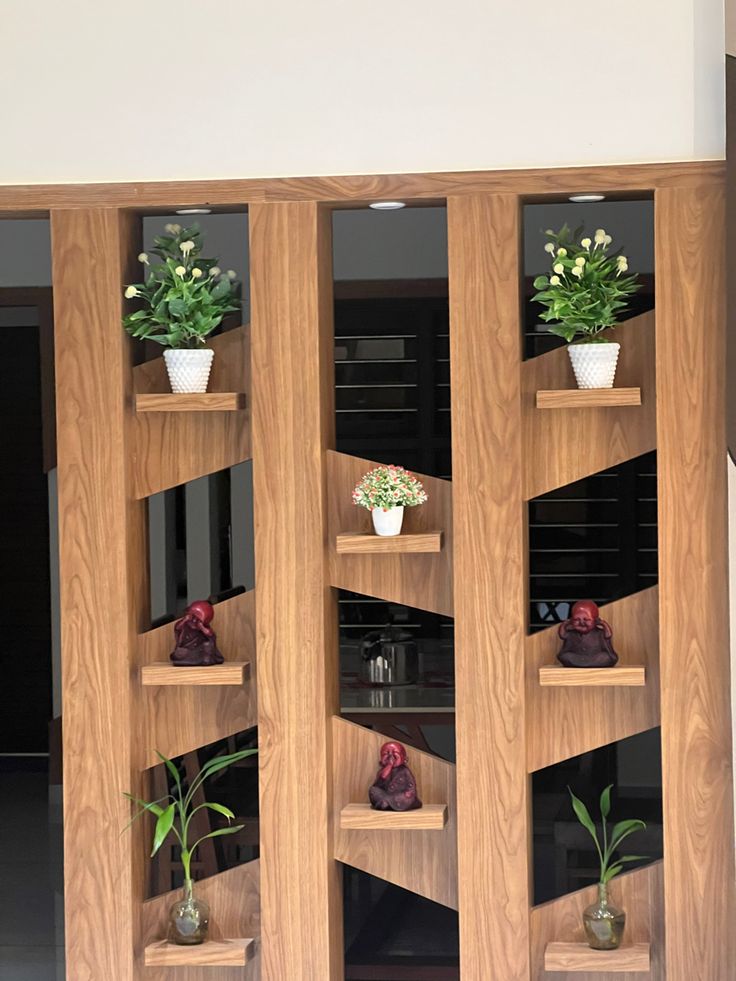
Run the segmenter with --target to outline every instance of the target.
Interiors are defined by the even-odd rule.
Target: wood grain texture
[[[536,408],[541,409],[564,408],[588,408],[618,406],[639,406],[641,402],[641,389],[637,387],[616,387],[608,389],[570,389],[538,391],[536,395]]]
[[[658,659],[659,644],[658,587],[652,587],[601,608],[601,615],[612,625],[614,646],[619,655],[621,668],[630,664],[645,667],[646,685],[642,687],[553,687],[539,685],[539,669],[553,663],[561,645],[556,626],[526,637],[527,694],[527,765],[530,772],[659,725],[659,682]],[[573,673],[579,669],[560,669]]]
[[[381,200],[414,198],[439,203],[448,195],[491,193],[516,193],[532,200],[539,197],[566,199],[567,195],[585,190],[606,192],[609,197],[624,196],[629,199],[658,188],[695,185],[704,186],[721,183],[724,172],[724,161],[687,161],[681,162],[592,167],[451,172],[420,174],[298,177],[251,179],[117,183],[0,185],[0,216],[42,216],[51,208],[113,207],[157,210],[170,215],[175,207],[213,206],[217,210],[243,211],[247,204],[266,201],[308,200],[352,204]]]
[[[200,880],[195,885],[195,894],[209,903],[211,908],[210,939],[217,942],[230,938],[259,938],[261,932],[259,906],[260,880],[260,861],[256,860]],[[167,937],[168,911],[173,902],[181,896],[181,890],[173,890],[148,900],[139,907],[140,932],[141,940],[137,954],[137,977],[146,981],[210,981],[215,977],[220,981],[260,981],[261,971],[260,942],[256,939],[251,953],[255,955],[245,967],[219,967],[215,974],[208,967],[145,967],[145,949]]]
[[[369,803],[352,803],[345,806],[340,813],[340,828],[344,830],[372,830],[376,831],[395,830],[442,830],[447,822],[447,805],[440,803],[425,803],[418,809],[403,812],[389,811],[380,811],[373,809]]]
[[[545,970],[550,973],[555,971],[573,973],[589,972],[599,975],[603,972],[610,973],[650,973],[650,944],[643,942],[632,944],[623,944],[619,949],[608,951],[593,950],[587,943],[569,943],[553,942],[548,944],[545,953]]]
[[[140,687],[140,731],[135,741],[137,762],[141,770],[157,764],[156,749],[171,758],[257,725],[256,695],[257,667],[255,632],[255,593],[251,591],[216,604],[213,626],[217,634],[218,647],[227,660],[249,661],[249,673],[245,684],[212,685],[170,684],[154,687]],[[166,662],[173,648],[173,624],[166,625],[138,635],[136,661],[139,669]],[[218,667],[191,669],[171,667],[172,672],[200,671],[204,672],[217,671]]]
[[[381,536],[367,532],[352,534],[339,534],[336,539],[336,553],[341,554],[351,553],[358,554],[439,553],[442,548],[442,531],[429,531],[424,533],[405,533],[395,536]]]
[[[208,392],[195,394],[151,393],[143,393],[135,395],[135,412],[173,412],[238,411],[246,408],[246,395],[242,392]]]
[[[378,560],[373,556],[338,554],[334,545],[330,548],[329,563],[330,582],[333,586],[450,616],[453,612],[452,589],[452,485],[447,481],[417,473],[428,494],[427,504],[405,510],[403,530],[407,535],[428,533],[436,529],[442,529],[443,545],[441,552],[387,557]],[[333,544],[341,533],[358,531],[372,538],[370,512],[352,504],[351,494],[356,484],[367,471],[378,465],[374,462],[336,452],[328,452],[326,462],[329,505],[329,537]]]
[[[231,967],[244,966],[253,956],[254,941],[250,938],[215,941],[209,940],[201,944],[188,947],[174,944],[166,941],[157,941],[146,947],[144,954],[145,966],[216,967]]]
[[[455,766],[432,755],[410,748],[408,762],[416,778],[419,795],[423,802],[447,804],[447,824],[440,830],[383,830],[378,834],[375,829],[349,830],[341,827],[340,817],[345,807],[362,799],[367,800],[368,790],[375,779],[381,747],[387,736],[335,717],[333,721],[335,857],[340,861],[457,910],[457,845],[455,811]]]
[[[120,327],[122,286],[138,233],[137,220],[110,209],[53,212],[51,220],[56,340],[61,635],[63,700],[66,968],[69,981],[97,981],[102,977],[134,981],[134,919],[119,910],[131,910],[142,896],[143,878],[141,832],[120,836],[130,816],[122,791],[140,792],[128,735],[138,728],[132,697],[131,670],[137,630],[146,614],[145,518],[142,505],[129,497],[128,461],[131,433],[126,406],[133,390],[128,341]]]
[[[242,685],[247,677],[249,661],[227,661],[222,664],[205,666],[184,666],[174,665],[169,660],[145,665],[141,669],[141,683],[145,686],[169,686],[192,685],[203,686]]]
[[[454,510],[456,731],[458,791],[458,855],[460,915],[460,962],[463,981],[486,981],[494,976],[509,981],[527,981],[529,974],[529,790],[525,762],[524,625],[526,621],[526,525],[522,494],[522,430],[520,376],[521,340],[519,285],[520,201],[513,195],[448,197],[450,336]]]
[[[340,981],[344,961],[340,873],[332,851],[331,717],[339,708],[339,675],[336,598],[327,580],[327,485],[324,464],[325,452],[334,442],[334,340],[332,290],[331,215],[311,203],[254,205],[249,212],[250,239],[253,376],[258,380],[253,396],[254,498],[257,624],[259,667],[259,741],[263,948],[264,981]]]
[[[655,416],[656,407],[654,369],[654,313],[650,312],[630,320],[616,328],[613,336],[621,345],[616,382],[624,387],[640,387],[643,404],[635,411],[628,406],[604,407],[592,411],[582,408],[560,408],[554,412],[540,412],[536,407],[537,392],[568,388],[574,380],[568,354],[564,347],[526,361],[522,366],[522,390],[524,453],[524,496],[530,499],[654,449],[656,441]]]
[[[250,458],[250,410],[246,407],[242,412],[156,412],[134,413],[135,443],[132,463],[135,496],[141,498],[231,466]],[[249,327],[247,325],[226,332],[212,339],[207,345],[216,351],[209,382],[212,393],[245,392],[247,397],[250,389]],[[136,395],[147,394],[171,395],[163,358],[157,358],[134,368],[134,383]]]
[[[665,968],[664,950],[663,873],[661,861],[616,877],[610,887],[611,901],[626,912],[625,943],[630,945],[642,943],[650,945],[650,970],[637,976],[644,981],[664,981],[670,977]],[[581,973],[577,970],[545,972],[545,951],[550,943],[583,943],[582,911],[597,899],[597,886],[593,885],[533,908],[531,912],[531,942],[532,960],[530,978],[538,981],[620,981],[620,971],[593,971]]]
[[[679,188],[658,193],[655,199],[655,268],[657,280],[657,399],[659,570],[665,901],[667,913],[667,960],[669,981],[701,981],[729,976],[736,961],[736,936],[728,913],[735,905],[726,504],[724,190]],[[685,934],[675,927],[687,922]]]
[[[599,687],[616,686],[633,687],[646,685],[646,668],[642,665],[621,665],[611,668],[568,668],[557,665],[547,665],[539,668],[539,682],[541,686],[558,687]]]

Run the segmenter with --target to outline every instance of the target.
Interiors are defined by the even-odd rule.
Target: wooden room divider
[[[343,862],[459,910],[462,981],[594,978],[609,981],[632,969],[653,981],[726,981],[736,964],[733,820],[726,551],[723,166],[714,162],[566,170],[150,184],[0,188],[0,215],[51,215],[56,346],[62,625],[67,977],[72,981],[256,979],[267,981],[337,981],[345,973],[340,866]],[[448,206],[453,483],[427,477],[431,502],[407,516],[421,552],[364,551],[349,492],[368,462],[335,452],[331,244],[331,210],[393,199]],[[641,391],[640,406],[537,398],[537,392],[570,387],[564,350],[523,361],[520,315],[520,209],[528,202],[561,201],[579,191],[601,191],[614,198],[655,198],[656,310],[624,325],[619,384]],[[555,630],[528,635],[527,503],[531,498],[656,448],[658,453],[659,584],[604,609],[638,686],[540,684],[540,669],[555,660]],[[580,913],[595,891],[588,887],[535,908],[531,888],[531,774],[543,767],[661,724],[665,858],[617,879],[617,900],[628,912],[630,946],[609,957],[578,946]],[[380,734],[340,719],[336,591],[339,587],[455,617],[457,765],[412,750],[422,796],[433,807],[408,827],[381,829],[359,808],[373,775]],[[140,247],[140,216],[196,205],[249,211],[252,323],[216,339],[215,405],[166,399],[160,364],[135,367],[121,323],[122,292]],[[200,890],[214,908],[214,944],[194,949],[161,946],[170,894],[145,901],[146,828],[120,835],[130,816],[123,790],[144,791],[155,751],[178,755],[257,724],[260,753],[260,859],[202,881]],[[217,605],[220,646],[250,663],[232,683],[197,685],[157,667],[168,658],[171,627],[149,630],[145,497],[252,457],[254,473],[256,589]]]

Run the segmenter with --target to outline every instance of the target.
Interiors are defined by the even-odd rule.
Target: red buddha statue
[[[374,783],[369,789],[369,797],[372,808],[380,810],[406,811],[420,808],[422,803],[417,794],[416,781],[410,769],[406,764],[407,754],[404,746],[397,742],[387,742],[380,749],[380,766]]]
[[[188,606],[183,616],[174,624],[175,642],[175,649],[169,657],[175,666],[208,666],[223,663],[224,659],[216,645],[216,634],[209,625],[214,617],[214,608],[208,601],[195,601]]]
[[[559,635],[563,643],[556,659],[565,667],[578,668],[592,667],[597,668],[613,667],[618,662],[618,657],[612,646],[612,629],[606,621],[600,618],[598,606],[593,601],[585,600],[574,603],[570,617],[559,626]]]

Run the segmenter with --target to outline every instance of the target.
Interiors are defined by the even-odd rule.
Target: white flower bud
[[[138,261],[144,264],[149,264],[148,256],[146,252],[141,252],[138,256]]]
[[[125,290],[124,295],[126,299],[136,298],[139,294],[140,296],[138,288],[130,284]]]
[[[551,276],[549,281],[551,286],[557,286],[561,283],[559,276],[555,275]]]
[[[227,276],[230,281],[233,281],[237,279],[237,273],[233,270],[231,269],[227,271]]]
[[[584,257],[580,256],[575,259],[575,265],[582,268],[585,264],[586,263],[586,259]]]
[[[165,230],[168,234],[173,235],[178,235],[182,230],[180,224],[174,224],[170,223],[165,225]]]
[[[186,272],[186,268],[185,267],[180,265],[176,267],[175,272],[178,276],[182,277],[184,276]]]
[[[555,251],[555,247],[554,243],[550,242],[549,242],[545,244],[544,249],[547,253],[553,254]]]
[[[221,274],[221,270],[219,266],[214,266],[210,268],[209,272],[209,276],[212,277],[218,276]]]
[[[197,279],[201,278],[203,274],[201,269],[195,267],[194,269],[193,267],[191,274],[193,279]]]
[[[589,249],[592,243],[591,242],[591,238],[587,237],[581,240],[581,246],[584,248]]]
[[[563,256],[563,257],[567,255],[567,251],[565,247],[560,247],[557,251],[557,255],[559,256]]]
[[[606,236],[605,229],[600,228],[595,231],[594,238],[596,244],[600,245],[604,244]]]
[[[186,256],[193,250],[195,246],[193,241],[188,240],[181,243],[179,247],[181,252]]]
[[[604,237],[604,245],[607,245],[611,244],[612,240],[612,236],[611,236],[607,234]]]
[[[553,271],[558,274],[562,274],[564,271],[564,267],[562,263],[556,263],[553,267]]]
[[[582,267],[578,266],[574,266],[571,271],[572,275],[578,278],[578,279],[582,277],[584,271]]]

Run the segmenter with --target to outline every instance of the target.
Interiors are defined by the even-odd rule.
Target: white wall
[[[96,0],[6,0],[2,3],[0,81],[2,91],[0,183],[85,181],[452,170],[721,157],[723,150],[723,0],[622,0],[612,4],[492,0],[380,0],[364,5],[347,0],[222,0],[215,6],[195,0],[154,3],[147,0],[107,3]]]

